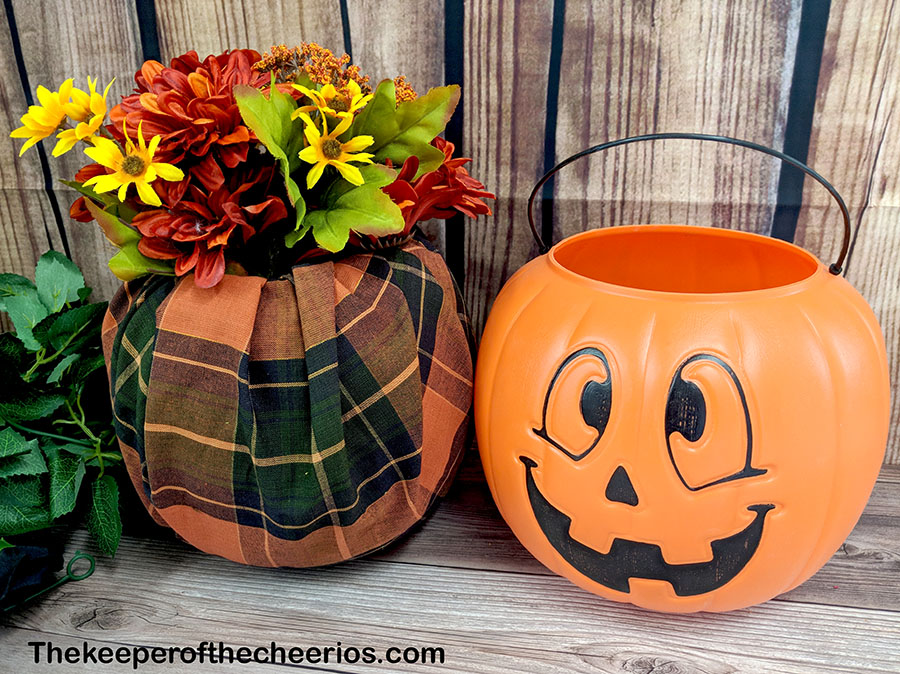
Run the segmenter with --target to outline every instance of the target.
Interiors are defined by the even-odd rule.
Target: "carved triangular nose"
[[[631,481],[624,467],[620,465],[614,472],[611,477],[606,488],[605,494],[607,499],[614,502],[618,502],[633,506],[638,505],[638,498]]]

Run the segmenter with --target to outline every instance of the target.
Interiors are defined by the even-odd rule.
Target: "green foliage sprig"
[[[122,458],[115,446],[115,433],[111,423],[100,334],[106,303],[88,303],[91,290],[85,287],[83,275],[75,264],[61,254],[51,251],[41,257],[35,271],[35,282],[15,274],[0,274],[0,311],[6,311],[16,332],[0,334],[0,538],[0,549],[10,545],[5,538],[58,525],[75,510],[82,492],[91,492],[82,499],[88,504],[87,525],[103,554],[115,555],[121,534],[118,485],[110,470],[120,466]]]

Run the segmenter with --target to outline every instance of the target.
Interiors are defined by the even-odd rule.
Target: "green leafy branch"
[[[106,303],[88,303],[89,291],[77,266],[60,253],[50,252],[41,257],[35,271],[35,282],[15,274],[0,274],[0,310],[8,313],[16,332],[0,335],[0,375],[5,383],[0,393],[0,550],[13,545],[17,535],[58,525],[75,511],[83,490],[88,504],[87,524],[103,553],[115,555],[121,533],[117,483],[108,470],[119,467],[123,459],[115,448],[115,434],[110,421],[100,339],[101,325]]]

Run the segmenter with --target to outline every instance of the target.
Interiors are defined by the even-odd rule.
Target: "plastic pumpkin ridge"
[[[841,545],[862,512],[883,461],[889,425],[889,377],[883,337],[871,308],[839,273],[847,248],[830,270],[811,254],[791,243],[739,231],[682,225],[638,225],[587,231],[565,239],[518,271],[500,292],[487,322],[477,362],[475,408],[478,441],[487,480],[500,512],[525,547],[551,570],[603,597],[661,611],[725,611],[757,604],[796,587],[815,573]],[[669,134],[664,137],[697,138],[694,134]],[[850,217],[838,196],[846,227]],[[597,148],[640,140],[624,139]]]

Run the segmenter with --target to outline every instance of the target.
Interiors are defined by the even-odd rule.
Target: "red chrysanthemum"
[[[232,89],[237,83],[258,86],[265,83],[267,76],[253,70],[252,65],[261,58],[257,51],[245,49],[226,52],[200,61],[196,52],[191,51],[172,60],[169,67],[152,60],[146,61],[135,77],[136,90],[111,110],[109,131],[119,140],[124,140],[122,127],[124,119],[130,137],[136,137],[139,123],[143,122],[144,137],[162,136],[156,155],[160,161],[176,164],[208,190],[217,190],[225,181],[223,167],[233,168],[246,160],[252,133],[243,123]]]
[[[245,244],[249,239],[265,230],[269,225],[286,217],[287,209],[282,199],[269,193],[280,182],[274,165],[260,168],[243,167],[230,172],[225,182],[218,189],[208,190],[195,183],[189,185],[185,194],[172,209],[156,209],[138,213],[131,223],[143,236],[138,245],[141,252],[148,257],[159,259],[175,259],[175,273],[181,276],[194,269],[196,284],[200,287],[212,287],[220,281],[225,272],[225,249],[232,244]]]
[[[466,158],[453,158],[454,144],[438,136],[431,143],[445,154],[444,163],[436,170],[425,174],[414,180],[419,164],[418,159],[414,154],[405,161],[395,181],[382,189],[401,209],[405,223],[404,235],[418,222],[430,219],[448,219],[458,212],[474,219],[480,214],[491,215],[491,208],[482,200],[495,199],[495,195],[485,190],[483,184],[471,176],[463,166],[472,159]]]

